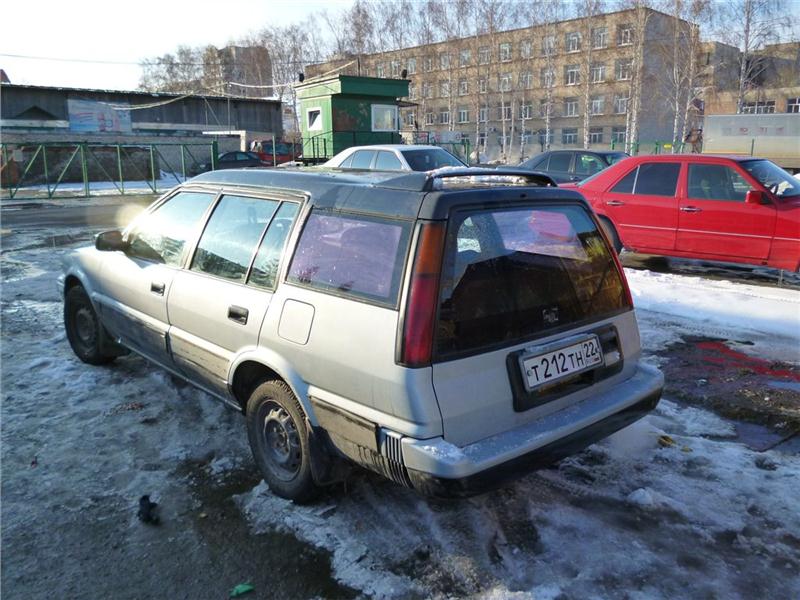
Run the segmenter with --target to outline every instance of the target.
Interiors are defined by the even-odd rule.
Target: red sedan
[[[650,254],[762,265],[800,272],[800,181],[770,161],[751,157],[734,157],[692,154],[681,155],[638,156],[625,159],[576,185],[564,185],[579,190],[593,206],[615,247]]]

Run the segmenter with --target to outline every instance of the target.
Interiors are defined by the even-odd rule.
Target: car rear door
[[[175,276],[168,300],[170,329],[169,338],[175,364],[185,375],[211,392],[226,396],[229,370],[234,358],[245,349],[256,347],[261,326],[270,304],[282,252],[299,207],[298,202],[278,199],[226,194],[221,197],[207,223],[188,268]]]
[[[546,165],[540,166],[538,170],[543,170],[557,182],[564,182],[575,181],[576,177],[572,171],[572,165],[574,153],[570,151],[553,151],[550,155]]]
[[[722,259],[766,259],[769,255],[776,219],[776,207],[767,200],[768,204],[745,204],[745,197],[748,190],[758,188],[745,173],[730,163],[721,161],[717,162],[688,163],[685,192],[680,200],[680,206],[676,250],[701,255],[713,255]]]
[[[602,209],[614,224],[624,246],[636,250],[674,250],[678,219],[678,200],[676,196],[681,165],[679,161],[673,162],[643,162],[636,164],[623,177],[619,179],[603,194],[601,202]]]

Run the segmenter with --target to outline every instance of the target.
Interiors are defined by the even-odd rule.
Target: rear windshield
[[[448,152],[440,148],[430,148],[432,149],[410,150],[401,150],[403,156],[413,171],[427,171],[449,166],[458,167],[466,166],[460,160]]]
[[[546,207],[519,207],[459,213],[452,217],[448,231],[443,268],[436,347],[437,357],[441,359],[514,343],[606,317],[629,308],[622,280],[610,251],[585,209],[576,204]]]

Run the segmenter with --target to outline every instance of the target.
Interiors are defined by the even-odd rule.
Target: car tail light
[[[445,227],[443,223],[427,223],[421,225],[406,303],[405,315],[401,324],[402,332],[399,363],[409,367],[419,367],[429,365],[431,361],[436,311],[438,302],[438,292],[441,270]]]
[[[609,250],[614,259],[617,270],[619,274],[627,302],[630,308],[634,307],[631,291],[623,268],[618,254],[609,243]]]

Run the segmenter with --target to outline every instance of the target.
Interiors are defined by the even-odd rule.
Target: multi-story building
[[[220,49],[209,47],[203,54],[203,79],[202,84],[207,88],[220,93],[232,94],[239,97],[254,98],[264,98],[273,94],[272,85],[272,64],[268,49],[262,46],[227,46]]]
[[[673,17],[650,9],[634,9],[452,40],[368,55],[346,57],[307,67],[306,74],[311,77],[339,68],[339,73],[390,78],[406,76],[410,80],[408,100],[409,106],[401,111],[402,128],[410,132],[429,132],[434,139],[452,141],[465,136],[489,158],[516,160],[550,147],[630,148],[631,142],[671,141],[674,117],[666,73],[670,71],[672,55],[666,42],[673,40]],[[679,27],[692,27],[686,21],[679,21]]]

